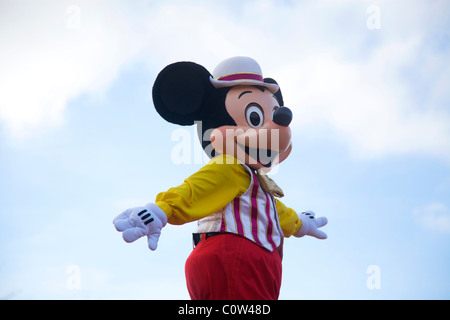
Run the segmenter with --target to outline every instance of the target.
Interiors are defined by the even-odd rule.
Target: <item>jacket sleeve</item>
[[[285,237],[289,237],[292,235],[296,234],[299,230],[301,226],[301,221],[298,217],[297,213],[292,209],[287,207],[280,201],[276,198],[276,206],[279,217],[280,226],[282,230]]]
[[[221,209],[238,196],[242,195],[248,188],[250,184],[250,176],[246,170],[234,157],[227,155],[221,155],[211,160],[208,164],[189,177],[179,186],[170,189],[157,195],[155,203],[166,213],[169,223],[177,225],[201,219]]]

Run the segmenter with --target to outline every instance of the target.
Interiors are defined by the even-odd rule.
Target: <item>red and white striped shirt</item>
[[[283,233],[280,227],[279,221],[274,199],[272,195],[267,193],[261,188],[256,175],[250,168],[243,164],[242,165],[247,169],[251,176],[251,182],[246,192],[240,196],[234,199],[222,209],[215,213],[198,221],[198,227],[196,232],[200,233],[211,232],[226,232],[240,235],[271,251],[276,249],[280,245]]]

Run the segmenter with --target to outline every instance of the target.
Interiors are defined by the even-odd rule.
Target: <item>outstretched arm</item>
[[[242,195],[247,189],[250,183],[250,178],[246,170],[233,157],[224,155],[214,158],[205,166],[185,180],[180,186],[170,189],[157,195],[155,203],[150,203],[142,207],[128,209],[115,218],[113,222],[117,230],[123,233],[123,237],[126,242],[132,242],[147,234],[149,249],[155,250],[163,227],[168,223],[175,224],[182,224],[203,218],[219,210],[236,197]]]

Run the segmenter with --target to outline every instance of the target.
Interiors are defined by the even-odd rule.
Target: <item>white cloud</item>
[[[227,3],[192,1],[188,4],[178,1],[133,4],[117,1],[76,2],[81,12],[79,29],[73,28],[74,12],[67,12],[69,6],[55,2],[21,5],[11,2],[1,14],[0,39],[4,44],[0,58],[0,117],[16,137],[26,137],[39,129],[57,126],[64,122],[64,111],[69,101],[83,93],[100,92],[106,88],[125,64],[137,57],[144,58],[153,71],[162,68],[165,64],[180,60],[191,60],[202,64],[211,71],[220,60],[233,55],[251,55],[260,62],[266,76],[272,76],[280,82],[286,103],[295,110],[295,130],[301,133],[312,128],[316,134],[339,137],[355,155],[362,157],[379,157],[393,155],[422,154],[450,160],[450,95],[447,89],[450,81],[450,48],[445,46],[449,37],[445,12],[449,5],[444,1],[435,1],[433,5],[419,1],[379,1],[381,29],[368,30],[366,22],[369,16],[367,9],[374,1],[353,1],[339,2],[325,1],[283,3],[272,1],[231,2]]]
[[[14,137],[19,138],[27,137],[39,130],[60,125],[64,120],[64,111],[69,101],[81,94],[100,91],[106,88],[123,64],[135,54],[141,44],[133,40],[133,33],[121,15],[111,10],[101,0],[92,3],[81,2],[76,6],[70,6],[58,1],[37,2],[33,1],[11,1],[6,4],[0,13],[1,26],[0,31],[0,40],[2,44],[2,50],[0,54],[0,116]]]
[[[360,13],[368,4],[358,4],[350,1],[335,10],[324,10],[323,16],[330,26],[313,20],[312,8],[298,15],[307,20],[309,25],[316,27],[311,31],[317,38],[311,41],[313,48],[298,45],[296,49],[297,58],[287,60],[277,73],[277,78],[281,79],[286,103],[295,109],[294,120],[295,130],[305,135],[306,132],[323,133],[336,136],[348,146],[355,156],[366,158],[411,154],[428,155],[450,161],[450,95],[447,89],[450,82],[450,68],[446,62],[450,57],[450,47],[443,47],[450,37],[449,33],[442,28],[442,24],[448,24],[442,12],[449,5],[441,1],[430,7],[424,2],[380,2],[381,29],[371,31],[361,26],[368,16]]]
[[[450,234],[450,209],[444,204],[438,202],[434,202],[429,204],[422,207],[418,208],[413,211],[413,215],[416,220],[418,224],[427,229],[431,230]]]
[[[408,81],[394,74],[404,65],[404,61],[410,59],[409,55],[417,49],[418,45],[415,39],[407,43],[380,48],[373,59],[367,62],[348,62],[337,55],[321,54],[287,66],[279,74],[280,78],[287,82],[283,87],[285,99],[295,110],[295,130],[308,129],[315,126],[331,128],[350,148],[355,155],[362,157],[377,157],[391,155],[422,154],[435,156],[450,160],[450,115],[447,111],[435,109],[433,105],[418,106],[410,87]]]

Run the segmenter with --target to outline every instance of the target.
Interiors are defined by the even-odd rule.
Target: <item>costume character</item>
[[[326,217],[316,218],[311,210],[298,214],[279,200],[283,193],[273,180],[266,175],[274,166],[286,159],[292,149],[290,125],[293,116],[290,109],[284,106],[283,98],[277,82],[270,78],[263,78],[259,64],[250,57],[234,57],[223,61],[215,69],[212,76],[202,65],[191,62],[178,62],[167,66],[157,75],[152,92],[154,105],[157,111],[165,120],[178,125],[192,125],[197,121],[198,134],[204,150],[211,158],[210,162],[188,178],[180,185],[158,194],[155,201],[144,206],[126,210],[113,221],[116,229],[122,233],[125,242],[132,242],[147,235],[149,248],[155,251],[162,230],[167,223],[178,225],[198,220],[198,227],[193,236],[194,248],[186,262],[185,268],[187,288],[192,299],[278,299],[281,283],[283,238],[292,236],[299,237],[309,235],[323,240],[328,236],[319,229],[327,223]]]

